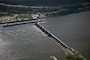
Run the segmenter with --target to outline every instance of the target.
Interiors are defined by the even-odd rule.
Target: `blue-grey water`
[[[55,56],[59,59],[57,60],[62,60],[64,56],[64,54],[62,50],[52,39],[48,37],[44,34],[37,28],[32,24],[26,24],[22,25],[18,25],[16,26],[4,27],[5,28],[0,27],[0,60],[54,60],[49,57],[51,56]],[[44,27],[50,31],[64,42],[71,47],[80,52],[83,56],[89,60],[90,60],[89,53],[90,55],[90,44],[89,46],[90,42],[90,11],[85,12],[77,13],[66,15],[67,16],[52,17],[46,18],[46,24],[42,24]]]
[[[59,59],[62,60],[64,54],[62,50],[53,40],[48,37],[37,28],[36,28],[34,24],[27,24],[23,25],[12,26],[1,28],[0,26],[0,60],[53,60],[49,57],[51,56],[55,56]]]
[[[85,12],[77,13],[66,15],[67,16],[55,17],[47,18],[46,21],[48,23],[44,24],[43,24],[45,28],[46,26],[46,30],[47,29],[50,31],[59,38],[65,43],[71,47],[73,48],[80,53],[86,58],[89,60],[90,60],[90,44],[89,46],[90,42],[90,11]]]

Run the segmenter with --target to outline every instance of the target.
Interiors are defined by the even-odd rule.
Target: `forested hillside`
[[[19,4],[28,5],[36,5],[43,6],[41,5],[48,6],[53,6],[66,5],[67,6],[74,5],[86,2],[89,2],[90,0],[0,0],[0,3],[15,4]]]

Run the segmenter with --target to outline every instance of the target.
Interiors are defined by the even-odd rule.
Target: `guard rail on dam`
[[[68,46],[64,43],[58,38],[46,29],[41,25],[39,23],[35,23],[36,26],[47,35],[55,40],[55,42],[58,42],[56,43],[61,44],[59,45],[65,49],[63,50],[68,50],[66,51],[74,55],[79,55],[79,53],[78,53],[72,48]]]

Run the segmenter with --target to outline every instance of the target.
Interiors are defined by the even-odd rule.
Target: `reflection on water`
[[[42,25],[45,27],[59,38],[68,45],[79,51],[81,54],[89,60],[90,60],[89,54],[90,52],[90,44],[89,46],[90,42],[90,11],[86,11],[88,12],[84,12],[73,14],[72,14],[65,16],[51,18],[47,18],[46,21],[47,23]]]
[[[37,28],[33,25],[29,24],[25,24],[25,25],[12,26],[3,28],[0,29],[0,60],[51,60],[50,57],[50,56],[54,56],[53,55],[57,57],[58,59],[62,59],[64,54],[63,53],[62,49],[53,42],[52,39],[51,39],[45,35]]]

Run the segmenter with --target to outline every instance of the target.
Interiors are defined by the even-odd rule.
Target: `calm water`
[[[86,58],[89,60],[90,60],[90,44],[89,46],[90,42],[90,11],[86,11],[88,12],[84,12],[72,14],[65,16],[51,18],[47,18],[46,21],[48,23],[44,24],[45,27],[59,38],[68,45],[72,47],[78,51]]]
[[[61,48],[57,45],[56,45],[54,41],[45,35],[37,28],[32,24],[24,24],[26,25],[21,25],[8,27],[2,28],[0,26],[0,60],[53,60],[49,57],[51,56],[55,56],[59,59],[62,60],[64,54]]]

